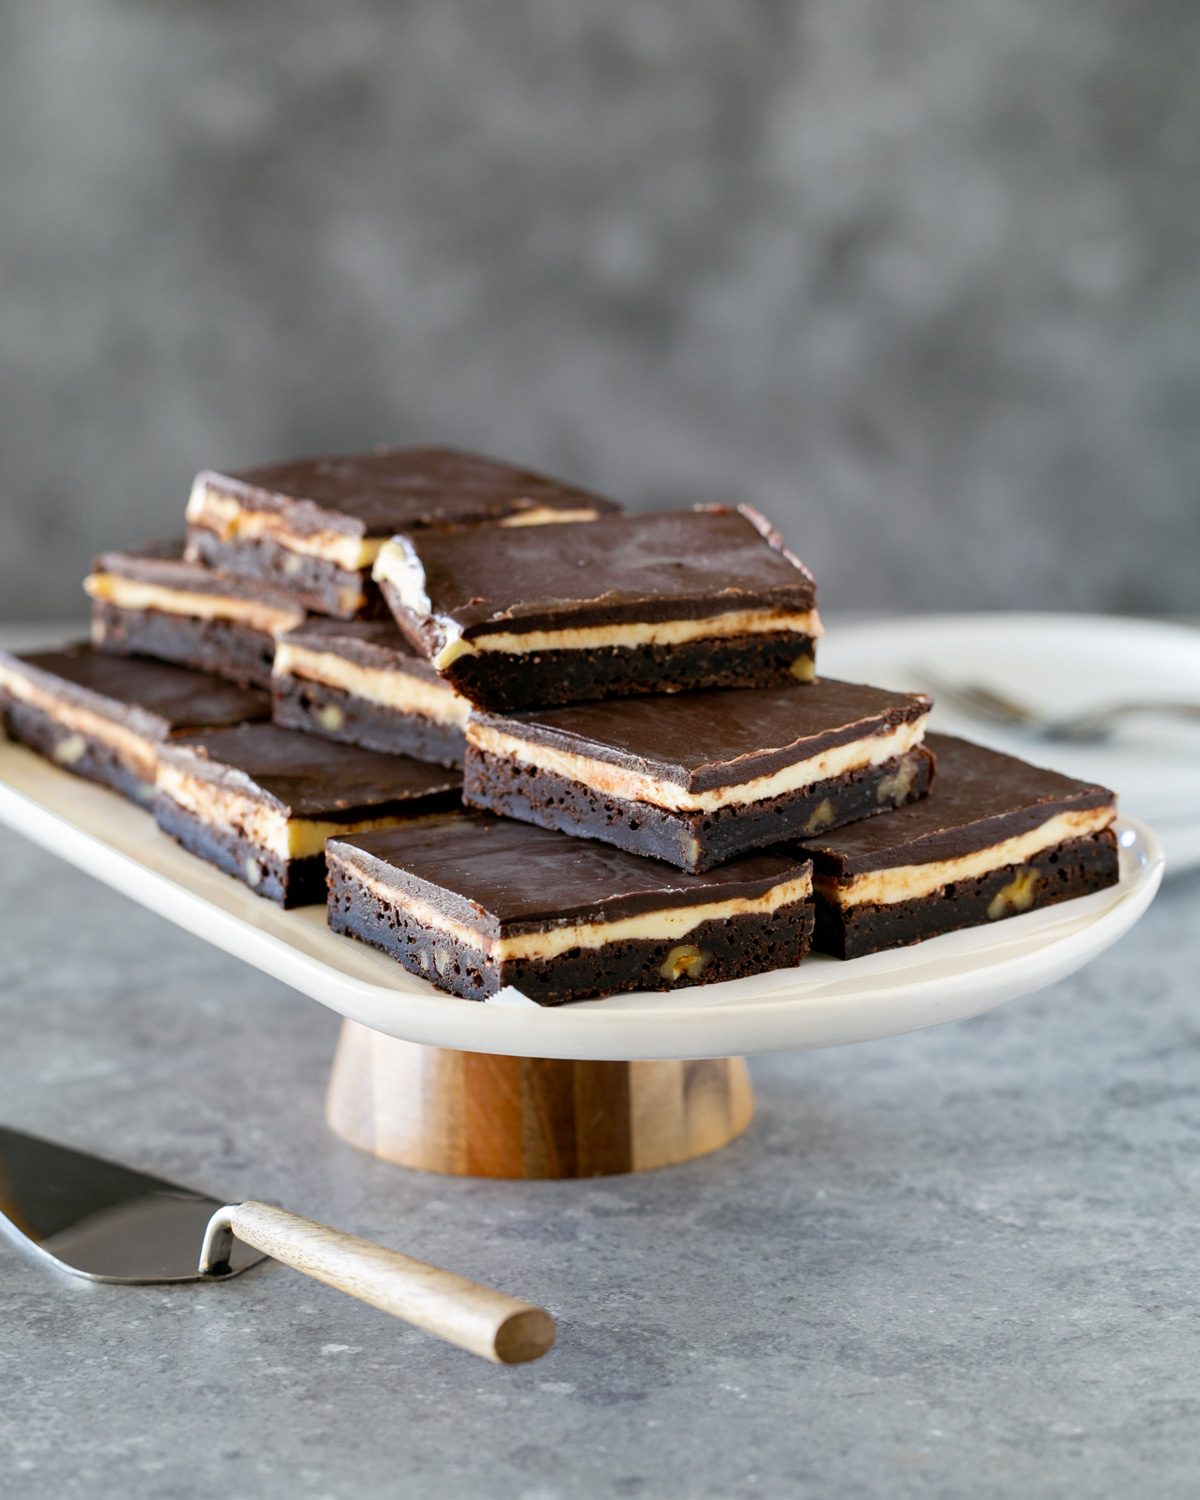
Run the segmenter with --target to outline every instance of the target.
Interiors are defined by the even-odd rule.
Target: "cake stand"
[[[546,1009],[510,990],[482,1004],[445,995],[381,954],[326,929],[323,906],[284,912],[184,851],[159,831],[146,812],[12,744],[0,742],[0,821],[156,913],[329,1007],[345,1017],[329,1086],[326,1117],[337,1135],[389,1161],[434,1171],[504,1178],[584,1177],[674,1164],[719,1148],[747,1127],[754,1109],[745,1055],[877,1039],[973,1015],[1051,984],[1077,970],[1118,940],[1146,910],[1162,878],[1164,857],[1153,831],[1132,818],[1120,820],[1121,882],[1109,890],[982,929],[950,934],[910,948],[843,962],[815,954],[798,968],[671,993],[626,995]]]

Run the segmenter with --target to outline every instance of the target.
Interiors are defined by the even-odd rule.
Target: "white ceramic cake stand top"
[[[843,963],[817,954],[795,969],[671,993],[627,995],[547,1009],[508,993],[482,1005],[443,994],[381,954],[325,928],[323,907],[284,912],[190,855],[157,830],[150,816],[104,789],[78,780],[15,744],[0,743],[0,820],[118,891],[351,1019],[413,1043],[516,1056],[624,1060],[732,1056],[875,1039],[969,1016],[1049,985],[1081,967],[1121,937],[1146,910],[1162,878],[1163,860],[1158,839],[1132,818],[1121,822],[1121,883],[1107,891],[981,929],[947,935],[914,947]]]

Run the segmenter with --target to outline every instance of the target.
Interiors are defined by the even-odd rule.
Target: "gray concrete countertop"
[[[0,837],[0,1118],[229,1196],[262,1196],[547,1303],[560,1320],[560,1345],[541,1363],[495,1369],[277,1266],[213,1288],[106,1288],[59,1277],[0,1242],[0,1491],[16,1500],[103,1496],[475,1497],[1008,1496],[1194,1496],[1200,1486],[1200,925],[1196,874],[1169,882],[1143,923],[1113,951],[1058,987],[963,1025],[854,1048],[756,1061],[759,1115],[749,1134],[715,1157],[659,1173],[575,1183],[500,1184],[408,1174],[353,1151],[326,1133],[320,1102],[338,1022],[318,1006],[217,953],[3,830]]]

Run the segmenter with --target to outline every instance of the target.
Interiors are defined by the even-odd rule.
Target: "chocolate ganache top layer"
[[[765,852],[733,860],[706,874],[692,875],[604,844],[480,813],[397,830],[381,830],[332,840],[328,851],[401,894],[413,894],[450,918],[485,933],[552,926],[570,921],[609,920],[637,913],[761,896],[783,882],[804,876],[808,859],[793,852]]]
[[[458,772],[399,756],[326,740],[271,724],[251,724],[192,736],[172,744],[161,753],[163,761],[192,776],[276,805],[295,817],[345,819],[388,815],[394,812],[431,812],[458,806],[461,777]]]
[[[59,649],[18,655],[0,651],[0,664],[26,678],[56,700],[86,708],[149,739],[163,739],[169,735],[212,726],[223,726],[270,717],[271,695],[261,690],[240,687],[217,676],[143,658],[111,655],[95,650],[90,644],[76,643]]]
[[[933,700],[922,694],[907,694],[829,679],[816,679],[810,684],[791,684],[769,688],[695,692],[581,704],[503,716],[474,711],[472,719],[516,738],[630,769],[696,791],[737,784],[763,776],[834,747],[883,733],[928,714]]]
[[[669,512],[602,517],[593,522],[488,531],[432,530],[396,539],[418,584],[433,631],[420,630],[421,642],[432,654],[449,628],[469,638],[490,632],[700,618],[746,609],[807,612],[815,606],[816,587],[811,574],[764,518],[748,507],[713,507]]]
[[[277,644],[297,646],[316,653],[326,653],[360,666],[375,670],[402,672],[436,684],[441,683],[441,678],[425,658],[417,655],[391,618],[384,620],[342,620],[311,616],[304,624],[281,635]]]
[[[1085,783],[956,737],[930,733],[925,742],[937,756],[937,774],[930,796],[888,813],[803,842],[801,849],[813,857],[815,868],[822,874],[851,875],[873,870],[952,859],[988,847],[1041,825],[1058,812],[1093,809],[1115,803],[1115,794],[1099,785]]]
[[[92,561],[92,574],[109,574],[132,581],[154,585],[182,593],[242,599],[290,611],[298,619],[303,618],[304,610],[286,590],[263,582],[216,571],[200,563],[185,559],[182,538],[149,542],[133,549],[111,549],[100,554]]]
[[[229,473],[203,471],[196,483],[240,502],[246,509],[276,512],[298,533],[332,531],[353,536],[383,537],[399,531],[433,525],[498,520],[537,509],[618,511],[617,503],[540,474],[476,455],[443,448],[380,448],[364,454],[306,457]]]

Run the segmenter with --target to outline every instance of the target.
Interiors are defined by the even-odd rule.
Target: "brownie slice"
[[[500,712],[579,701],[712,687],[752,687],[812,678],[815,639],[820,630],[813,577],[762,516],[749,508],[699,507],[692,510],[602,518],[585,525],[499,531],[432,530],[396,536],[382,548],[373,572],[402,631],[459,692],[484,709]]]
[[[283,585],[299,603],[314,611],[346,618],[385,612],[368,575],[382,544],[393,533],[433,526],[491,523],[527,526],[562,520],[584,520],[619,509],[616,503],[539,474],[472,454],[438,448],[378,449],[363,454],[295,459],[234,472],[206,470],[196,477],[187,509],[189,558],[263,582]]]
[[[505,717],[476,712],[469,723],[463,799],[472,806],[584,837],[601,839],[633,853],[659,858],[695,873],[743,853],[884,812],[927,793],[934,759],[921,745],[931,699],[823,678],[807,686],[688,693],[566,706]]]
[[[1115,796],[1108,789],[1073,779],[955,737],[931,733],[927,742],[938,758],[938,777],[930,797],[882,817],[806,841],[799,847],[814,860],[818,946],[844,959],[920,941],[950,931],[989,923],[1109,887],[1119,879]]]
[[[328,837],[418,820],[459,806],[460,777],[456,772],[411,760],[324,740],[269,724],[254,724],[194,736],[165,748],[160,755],[154,811],[158,825],[189,850],[250,887],[255,893],[289,907],[323,899],[325,883],[325,841]]]
[[[139,658],[126,658],[100,653],[87,643],[75,643],[59,649],[21,655],[0,651],[0,720],[8,736],[34,749],[68,771],[101,784],[144,806],[152,800],[159,752],[167,742],[200,730],[269,717],[270,696],[260,690],[238,686],[214,676]]]
[[[746,976],[799,963],[811,944],[811,866],[793,853],[754,854],[705,875],[688,875],[603,845],[519,823],[475,815],[415,827],[331,839],[328,848],[330,927],[392,954],[405,968],[455,995],[480,1000],[511,984],[542,1006],[628,990],[667,990]]]

